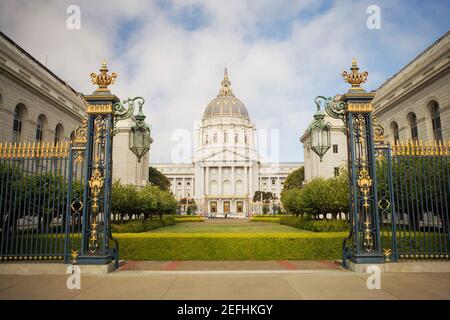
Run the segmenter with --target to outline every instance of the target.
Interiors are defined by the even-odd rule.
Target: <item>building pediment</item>
[[[225,148],[222,150],[215,151],[206,155],[206,153],[204,156],[200,154],[198,161],[205,162],[221,163],[224,162],[248,162],[253,160],[247,155],[242,154],[236,151],[228,149],[229,148]]]

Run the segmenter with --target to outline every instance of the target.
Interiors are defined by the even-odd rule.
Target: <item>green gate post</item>
[[[83,96],[87,104],[86,110],[88,117],[84,125],[76,130],[82,133],[82,144],[86,146],[85,157],[85,169],[83,173],[82,226],[80,252],[72,253],[72,261],[81,264],[108,264],[114,259],[118,268],[118,241],[112,237],[110,224],[112,200],[112,158],[113,138],[117,131],[115,126],[118,121],[133,117],[135,123],[129,130],[129,149],[137,156],[138,161],[150,150],[150,146],[153,141],[151,137],[151,128],[145,122],[146,117],[142,110],[145,100],[141,97],[129,98],[121,103],[118,97],[111,93],[108,86],[114,83],[117,73],[108,74],[108,69],[104,61],[99,74],[91,73],[92,84],[99,86],[92,94]],[[137,115],[133,115],[137,105],[138,109]],[[110,242],[114,242],[114,247],[110,248]],[[73,142],[77,143],[77,137]]]
[[[371,102],[374,97],[375,93],[365,91],[360,85],[367,80],[368,72],[360,73],[355,59],[352,59],[351,73],[343,72],[344,81],[351,84],[351,88],[342,96],[338,95],[333,98],[329,97],[319,96],[315,99],[317,110],[314,120],[309,128],[310,132],[312,149],[321,159],[330,147],[329,124],[325,122],[322,106],[329,116],[344,121],[343,129],[347,137],[349,182],[350,188],[350,202],[349,206],[351,230],[348,238],[343,241],[343,266],[348,268],[347,259],[355,263],[384,263],[384,257],[381,252],[379,215],[377,194],[376,167],[373,121],[372,113],[373,109]]]
[[[119,98],[112,94],[107,86],[114,83],[117,73],[108,74],[108,69],[104,61],[99,74],[91,73],[92,83],[99,86],[91,95],[84,95],[85,100],[88,104],[86,110],[88,115],[87,124],[86,165],[84,175],[83,215],[81,247],[80,254],[77,258],[78,264],[109,264],[113,257],[113,252],[109,247],[110,235],[112,168],[112,146],[114,119],[114,113],[113,104],[119,102]]]
[[[350,192],[350,210],[352,229],[351,233],[353,242],[349,254],[350,260],[355,263],[368,263],[375,264],[384,263],[384,257],[381,251],[379,214],[377,194],[376,163],[374,141],[373,119],[372,115],[373,107],[371,102],[374,97],[375,92],[366,92],[360,85],[367,80],[368,72],[359,73],[356,59],[352,59],[351,73],[343,72],[344,81],[352,85],[347,93],[339,98],[345,105],[345,118],[347,133],[348,157]]]

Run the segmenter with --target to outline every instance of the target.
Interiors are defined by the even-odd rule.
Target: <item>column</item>
[[[235,185],[236,187],[235,171],[235,167],[233,165],[231,168],[231,176],[232,190],[232,194],[234,195],[236,194],[236,190]]]
[[[206,180],[204,185],[205,191],[205,195],[208,195],[210,191],[209,183],[210,183],[209,171],[209,167],[205,167],[205,173],[206,171],[205,177],[206,175]]]
[[[244,193],[248,194],[249,193],[248,186],[248,167],[244,167]]]
[[[250,166],[249,171],[250,174],[248,175],[250,176],[249,179],[249,189],[250,197],[253,197],[254,192],[253,183],[254,176],[253,171],[253,166]]]
[[[280,178],[278,175],[277,180],[277,197],[279,198],[281,191]]]
[[[223,194],[222,185],[222,166],[220,166],[218,168],[219,174],[218,191],[220,192],[217,192],[221,195]]]

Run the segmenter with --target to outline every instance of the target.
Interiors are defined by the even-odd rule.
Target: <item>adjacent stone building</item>
[[[431,141],[450,141],[450,31],[449,31],[423,52],[378,88],[372,102],[374,107],[374,114],[385,129],[385,139],[391,142],[412,140]]]
[[[449,31],[413,60],[390,78],[377,89],[372,103],[374,107],[373,115],[384,128],[384,138],[388,143],[405,142],[415,140],[437,143],[446,141],[450,141],[450,31]],[[318,157],[310,148],[309,133],[307,129],[300,139],[303,144],[305,169],[305,180],[309,181],[315,177],[329,178],[336,173],[336,167],[347,161],[347,143],[345,135],[338,129],[342,125],[342,121],[326,117],[328,121],[332,123],[331,138],[332,148],[325,155],[321,163]],[[334,148],[339,150],[339,154],[334,154]]]
[[[34,142],[59,143],[70,140],[71,135],[86,116],[85,110],[86,106],[83,96],[4,34],[0,32],[0,142],[5,143]],[[134,155],[128,148],[128,129],[132,123],[121,121],[118,125],[119,132],[114,139],[113,152],[113,179],[120,179],[123,184],[145,185],[148,179],[148,154],[139,163]],[[88,74],[85,79],[88,81]]]
[[[67,141],[70,137],[72,131],[81,124],[82,120],[85,116],[85,102],[80,94],[34,58],[0,31],[0,141],[5,142],[54,141]]]
[[[339,174],[343,168],[346,168],[347,164],[347,145],[346,136],[344,135],[342,130],[343,126],[343,122],[339,119],[335,119],[327,115],[323,121],[327,122],[331,124],[330,129],[331,144],[330,148],[320,161],[319,157],[311,148],[310,132],[307,129],[300,138],[301,143],[303,144],[305,173],[305,182],[308,182],[315,178],[322,178],[327,179]]]

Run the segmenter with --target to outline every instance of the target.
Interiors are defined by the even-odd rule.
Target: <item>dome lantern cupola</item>
[[[233,91],[232,93],[231,83],[228,78],[227,69],[226,67],[224,73],[224,78],[221,83],[221,87],[220,89],[219,96],[228,96],[226,95],[234,96]]]

